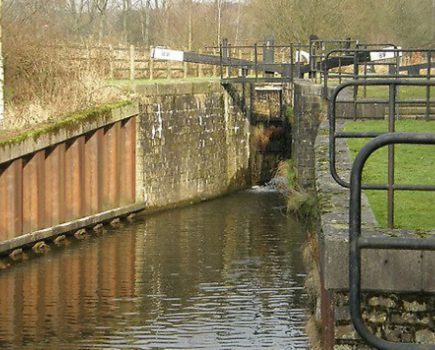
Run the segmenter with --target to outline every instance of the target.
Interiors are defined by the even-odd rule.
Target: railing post
[[[357,119],[357,115],[358,107],[357,109],[358,103],[357,104],[358,92],[358,85],[355,85],[353,91],[353,119],[354,121]],[[359,73],[358,54],[357,50],[355,48],[354,55],[354,80],[358,80]]]
[[[394,192],[395,170],[395,149],[393,144],[388,145],[388,214],[387,212],[388,220],[388,227],[392,229],[394,226],[394,210],[395,206],[394,199]],[[395,132],[395,125],[396,103],[396,85],[392,83],[389,87],[389,121],[388,130],[391,134]]]
[[[426,121],[428,121],[430,117],[430,112],[431,108],[430,101],[430,89],[431,89],[430,85],[427,85],[426,90],[426,110],[425,115]],[[430,80],[431,78],[431,68],[432,52],[430,49],[427,54],[427,77],[426,75],[427,80]]]
[[[257,43],[255,43],[254,46],[254,54],[255,58],[254,62],[255,74],[255,78],[257,81],[258,77],[258,50]]]

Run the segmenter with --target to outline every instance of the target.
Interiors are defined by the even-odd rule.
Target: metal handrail
[[[359,44],[356,49],[335,49],[328,52],[323,61],[323,66],[319,68],[323,76],[324,88],[326,93],[328,86],[328,81],[332,78],[338,78],[340,85],[343,78],[360,79],[385,79],[399,76],[403,78],[414,79],[424,78],[429,79],[435,77],[431,72],[431,68],[435,67],[435,63],[432,58],[435,52],[435,49],[413,48],[407,49],[399,48],[393,44],[384,44],[393,48],[376,48],[379,44]],[[426,62],[409,65],[401,65],[400,54],[418,54],[425,54]],[[369,61],[370,54],[375,52],[388,53],[395,55],[389,59],[395,62],[375,61]],[[367,66],[389,66],[390,74],[368,74]],[[339,60],[338,69],[338,73],[330,73],[329,70],[338,66],[334,65],[330,66],[327,64],[334,60]],[[348,73],[342,72],[342,66],[353,66],[353,73]],[[415,73],[416,69],[418,72],[421,68],[427,70],[426,74]],[[358,71],[360,66],[364,66],[364,71],[362,74]],[[407,76],[399,73],[405,71],[408,73]],[[370,45],[373,48],[368,48]],[[363,48],[365,45],[367,48]]]
[[[387,132],[347,132],[337,131],[337,118],[336,114],[337,108],[337,100],[339,93],[347,87],[370,86],[385,86],[389,87],[389,99],[384,101],[388,102],[389,107],[388,120],[388,132],[395,132],[396,114],[396,106],[400,101],[397,100],[397,90],[399,86],[424,86],[429,88],[435,85],[435,80],[422,80],[414,81],[398,79],[376,80],[370,81],[366,80],[345,82],[337,87],[334,91],[330,102],[329,115],[329,160],[330,172],[334,180],[341,186],[346,188],[350,188],[350,183],[339,175],[337,169],[337,159],[336,155],[337,139],[362,138],[374,138]],[[407,191],[435,191],[435,185],[426,185],[414,186],[402,184],[396,184],[394,176],[395,171],[394,166],[395,153],[394,146],[390,146],[388,153],[388,184],[363,184],[363,189],[370,190],[387,190],[389,198],[388,205],[388,227],[394,228],[394,192],[398,190]],[[426,102],[429,106],[430,102],[426,95]],[[358,101],[352,101],[358,104]]]
[[[435,133],[388,133],[378,136],[363,147],[358,154],[353,164],[350,183],[350,201],[349,226],[350,246],[349,265],[350,307],[351,319],[356,330],[363,339],[369,344],[381,350],[435,350],[435,344],[399,343],[387,341],[374,335],[367,327],[364,322],[361,309],[361,249],[388,249],[411,250],[426,250],[435,251],[435,240],[426,238],[402,238],[380,237],[361,237],[361,220],[362,174],[364,166],[370,155],[378,149],[385,146],[390,147],[395,144],[408,144],[435,145]]]
[[[349,38],[347,39],[318,39],[310,40],[310,76],[316,80],[319,72],[320,82],[322,84],[323,72],[323,62],[327,53],[333,49],[349,49],[354,47],[358,47],[360,41]]]

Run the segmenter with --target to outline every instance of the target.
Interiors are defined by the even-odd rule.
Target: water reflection
[[[303,308],[305,298],[300,248],[303,241],[303,233],[296,222],[282,213],[282,204],[276,193],[257,193],[249,191],[214,201],[142,218],[135,224],[108,232],[103,237],[95,238],[26,262],[0,274],[0,348],[33,349],[94,349],[98,348],[181,349],[221,349],[250,348],[307,349],[305,336],[302,331],[305,314]]]

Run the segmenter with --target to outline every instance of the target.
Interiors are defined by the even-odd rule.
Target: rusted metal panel
[[[103,134],[103,130],[100,129],[90,134],[86,135],[86,138],[84,154],[84,184],[85,188],[84,193],[84,214],[89,215],[97,213],[101,206],[101,197],[100,182],[102,179],[100,165],[102,146],[101,146]]]
[[[61,144],[46,150],[45,169],[45,202],[44,227],[52,226],[64,222],[64,202],[65,204],[64,191],[65,165],[65,144]]]
[[[104,131],[103,166],[103,209],[106,210],[111,208],[115,208],[119,206],[120,171],[120,164],[119,166],[120,158],[120,149],[119,144],[120,124],[119,122],[105,128]]]
[[[122,122],[121,127],[121,145],[120,180],[120,201],[122,205],[135,203],[136,187],[136,118],[133,117]]]
[[[25,161],[23,168],[23,232],[26,233],[37,230],[43,227],[44,221],[44,207],[45,201],[44,196],[45,192],[44,189],[45,183],[44,179],[45,175],[45,169],[44,165],[45,159],[45,151],[39,151]]]
[[[8,219],[10,215],[8,212],[7,197],[7,187],[8,183],[7,178],[7,174],[6,169],[8,168],[4,165],[0,167],[0,240],[2,241],[8,238]]]
[[[0,169],[0,240],[12,239],[22,233],[22,160],[18,159],[10,163],[3,165]]]
[[[65,159],[65,220],[68,221],[82,217],[84,185],[84,179],[83,172],[84,168],[83,164],[84,152],[84,137],[79,137],[66,144]]]

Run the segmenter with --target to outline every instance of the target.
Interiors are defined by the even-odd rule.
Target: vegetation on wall
[[[263,41],[266,36],[274,35],[277,44],[296,42],[306,43],[310,34],[315,34],[322,38],[340,38],[351,37],[368,42],[392,42],[404,46],[431,46],[434,26],[431,0],[264,0],[19,0],[3,0],[2,14],[3,44],[5,58],[6,114],[10,127],[20,127],[25,124],[42,121],[83,108],[120,98],[123,94],[106,83],[107,74],[101,64],[108,57],[94,57],[90,60],[76,61],[72,63],[71,59],[75,54],[73,46],[118,45],[125,46],[132,44],[140,47],[167,46],[177,49],[201,49],[208,45],[217,45],[222,38],[228,38],[230,42],[237,45]]]

